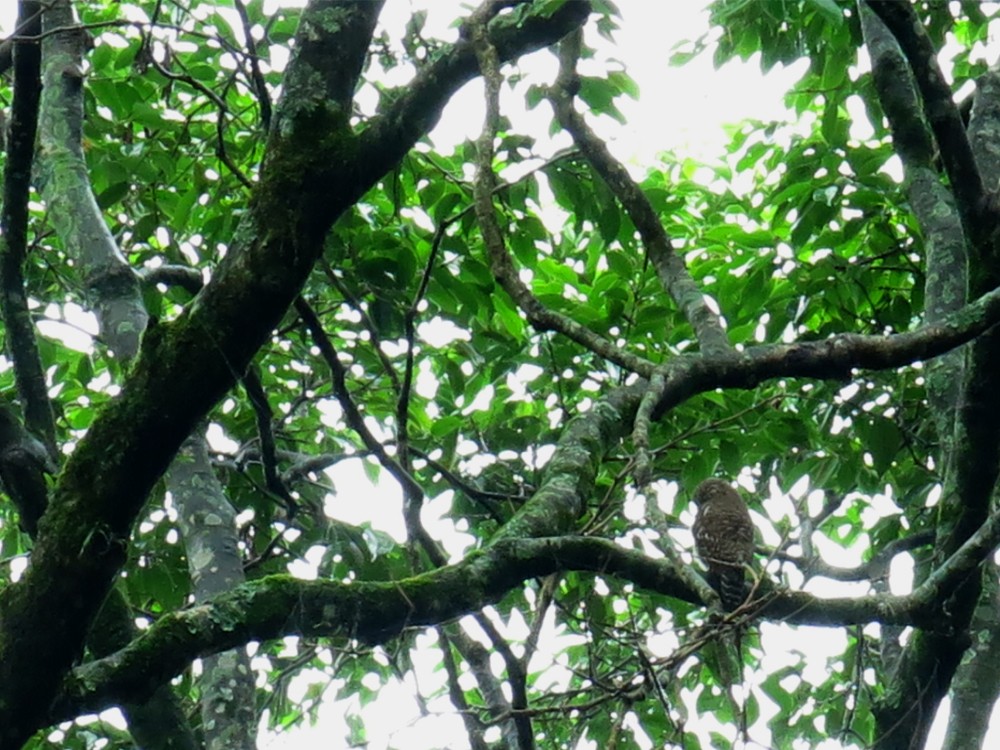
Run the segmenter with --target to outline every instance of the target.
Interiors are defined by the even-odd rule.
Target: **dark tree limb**
[[[375,5],[314,0],[304,12],[259,182],[231,251],[185,316],[146,331],[141,352],[119,396],[99,415],[63,470],[26,576],[0,593],[0,745],[18,747],[42,724],[61,678],[79,656],[86,633],[125,558],[131,526],[155,481],[161,476],[184,439],[235,382],[295,298],[323,248],[323,241],[332,222],[381,177],[431,127],[451,94],[476,73],[474,57],[466,44],[455,45],[416,79],[406,94],[357,141],[349,132],[350,101],[374,25]],[[552,43],[586,18],[590,6],[571,2],[549,15],[496,21],[500,51],[507,59]],[[52,86],[82,86],[82,77],[70,67]],[[332,13],[340,23],[327,25]]]
[[[195,296],[205,286],[201,273],[195,268],[179,265],[164,265],[155,268],[143,269],[137,272],[139,278],[142,284],[156,286],[154,285],[177,286]]]
[[[395,457],[391,456],[365,424],[363,415],[351,395],[347,385],[347,368],[341,363],[331,341],[327,335],[317,314],[305,300],[298,298],[295,303],[295,307],[330,370],[333,391],[344,412],[345,422],[358,435],[364,445],[401,486],[404,496],[404,521],[410,540],[418,542],[427,553],[435,565],[442,566],[447,559],[434,540],[429,535],[418,518],[425,494],[423,489],[410,472]]]
[[[278,469],[277,451],[273,428],[273,413],[257,369],[251,364],[241,380],[254,412],[260,447],[260,457],[267,489],[283,502],[290,515],[294,514],[297,504],[284,484]]]
[[[53,416],[33,323],[29,310],[23,267],[28,251],[28,208],[34,159],[41,89],[41,55],[38,43],[12,42],[14,67],[14,93],[7,139],[7,158],[3,179],[3,194],[0,214],[0,306],[6,337],[6,348],[13,362],[17,390],[24,404],[26,427],[45,444],[53,459],[58,455]],[[42,30],[41,3],[34,0],[20,0],[17,33],[36,35]]]
[[[942,182],[935,166],[936,151],[932,135],[923,114],[911,71],[895,39],[886,27],[862,1],[859,5],[863,32],[872,61],[873,79],[893,136],[893,145],[903,164],[908,198],[925,236],[925,321],[934,322],[965,304],[968,297],[968,258],[966,238],[951,192]],[[946,442],[954,431],[958,405],[965,372],[965,356],[963,352],[955,352],[928,365],[928,396],[940,438]]]
[[[473,750],[489,750],[489,746],[483,737],[485,728],[471,708],[459,683],[460,673],[452,651],[452,646],[447,632],[442,628],[437,628],[438,636],[441,642],[439,646],[442,654],[442,659],[447,677],[447,684],[449,696],[453,705],[457,709],[466,729]]]
[[[983,590],[969,629],[971,640],[968,654],[962,661],[951,684],[951,710],[942,750],[963,750],[980,746],[988,730],[993,707],[1000,689],[1000,675],[994,667],[1000,660],[1000,640],[997,636],[1000,610],[1000,569],[991,561],[986,561],[983,572]]]
[[[457,622],[437,629],[469,665],[469,671],[475,679],[485,703],[485,712],[490,719],[500,716],[511,717],[511,702],[502,690],[502,680],[494,675],[491,660],[492,650],[467,634]],[[511,750],[516,750],[520,747],[521,733],[520,728],[509,718],[500,724],[505,746]],[[486,722],[477,718],[473,713],[468,718],[476,720],[480,735]],[[477,623],[490,622],[479,612],[476,616]],[[502,638],[497,641],[490,641],[503,643]],[[530,731],[530,720],[528,726]]]
[[[19,8],[18,19],[14,31],[11,36],[0,42],[0,75],[5,73],[14,65],[14,49],[20,37],[35,37],[35,43],[41,32],[40,21],[42,12],[40,0],[20,0],[21,4]],[[35,5],[34,9],[28,12],[21,12],[21,9],[28,5]]]
[[[967,233],[978,255],[985,261],[996,256],[994,235],[997,227],[997,211],[984,186],[959,110],[943,72],[937,62],[937,53],[912,4],[893,0],[868,0],[868,4],[893,34],[906,57],[923,100],[925,113],[935,136],[944,166]],[[995,282],[995,271],[991,281]]]
[[[566,536],[529,539],[507,538],[457,564],[395,582],[363,582],[303,581],[287,576],[272,576],[223,594],[211,602],[164,616],[143,636],[113,656],[77,668],[66,683],[52,719],[56,720],[109,706],[125,694],[141,696],[186,667],[191,660],[254,640],[266,640],[286,635],[319,636],[348,635],[366,643],[381,643],[408,628],[442,623],[500,600],[508,591],[529,579],[569,570],[588,571],[632,582],[645,589],[701,605],[697,592],[687,585],[672,561],[652,558],[604,539]],[[926,583],[907,596],[884,595],[823,599],[804,593],[763,586],[745,613],[794,624],[840,626],[873,622],[916,626],[934,638],[954,636],[940,610],[941,600],[964,580],[1000,542],[1000,512]]]
[[[926,239],[926,320],[932,323],[961,308],[970,292],[970,255],[974,294],[996,285],[994,234],[995,216],[984,193],[983,163],[977,164],[962,118],[937,63],[932,46],[909,3],[872,3],[878,19],[862,1],[859,6],[866,42],[872,56],[874,81],[893,134],[894,146],[903,163],[908,196]],[[991,330],[965,350],[957,350],[927,365],[927,396],[943,453],[939,458],[945,472],[935,555],[939,560],[965,541],[987,515],[997,470],[998,428],[977,416],[1000,408],[992,376],[1000,362],[997,333]],[[923,632],[900,648],[900,628],[886,628],[882,636],[883,667],[892,686],[875,704],[880,749],[921,745],[940,702],[964,659],[981,576],[970,577],[947,606],[955,634],[946,638]],[[936,169],[934,145],[924,115],[933,130],[951,187],[943,185]],[[979,157],[993,153],[984,140],[994,139],[995,125],[987,124],[979,132]],[[989,99],[979,90],[976,99],[989,108]],[[922,112],[914,82],[923,100]],[[960,685],[962,672],[953,681]]]
[[[261,114],[261,123],[265,132],[270,129],[272,114],[272,105],[267,85],[260,67],[260,60],[252,33],[252,27],[245,3],[241,0],[234,0],[235,7],[239,15],[244,34],[248,60],[250,65],[250,77]]]

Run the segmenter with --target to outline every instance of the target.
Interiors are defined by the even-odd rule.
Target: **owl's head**
[[[694,493],[694,501],[699,507],[707,502],[724,497],[739,497],[737,492],[727,481],[717,478],[709,478],[699,484]]]

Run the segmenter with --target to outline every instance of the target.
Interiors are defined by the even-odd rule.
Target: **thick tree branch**
[[[935,166],[936,151],[932,135],[923,116],[912,73],[895,39],[886,27],[863,1],[858,3],[865,40],[872,60],[873,79],[893,136],[893,145],[903,164],[907,195],[923,231],[925,242],[925,321],[933,323],[964,305],[968,297],[968,258],[965,235],[951,192],[942,182]],[[940,439],[946,442],[953,434],[959,397],[963,382],[965,354],[957,351],[928,365],[928,395]]]
[[[976,80],[976,93],[968,99],[973,102],[968,119],[968,134],[975,159],[984,185],[997,185],[1000,180],[1000,136],[997,127],[1000,122],[1000,71],[994,66]]]
[[[706,358],[699,354],[680,356],[663,367],[665,386],[654,419],[695,392],[702,392],[702,382],[711,382],[713,387],[752,388],[768,378],[786,376],[848,380],[856,369],[882,370],[903,366],[935,357],[973,339],[992,327],[1000,318],[1000,289],[996,289],[934,324],[928,324],[909,332],[884,337],[853,334],[841,334],[822,341],[764,345],[749,348],[740,353],[724,357]]]
[[[66,683],[52,720],[105,708],[127,695],[142,695],[184,669],[191,660],[248,642],[296,634],[304,636],[345,636],[367,643],[382,643],[408,628],[442,623],[500,600],[507,592],[528,579],[571,570],[588,571],[633,582],[646,590],[703,605],[696,591],[690,587],[670,560],[652,558],[604,539],[580,537],[505,539],[457,564],[395,582],[363,582],[301,581],[288,576],[272,576],[223,594],[211,602],[163,617],[145,635],[115,655],[77,668]],[[917,626],[932,630],[946,624],[939,612],[941,598],[958,585],[1000,541],[1000,517],[998,513],[975,539],[937,572],[932,583],[921,586],[909,596],[886,595],[823,599],[801,592],[784,591],[762,586],[760,599],[748,608],[769,619],[798,624],[839,626],[872,622]]]
[[[155,268],[143,269],[137,272],[141,283],[145,285],[153,285],[178,286],[195,296],[204,287],[204,281],[201,274],[197,269],[186,266],[176,265],[164,265]]]
[[[237,531],[236,514],[211,464],[204,432],[200,429],[189,437],[170,466],[165,479],[178,513],[177,525],[182,535],[195,601],[202,602],[222,592],[231,590],[246,580]],[[250,660],[245,648],[239,648],[205,658],[199,684],[199,701],[202,720],[202,737],[205,750],[224,750],[251,745],[255,728],[254,685]]]
[[[29,4],[36,6],[33,12],[19,12],[17,24],[13,33],[8,37],[0,41],[0,74],[6,73],[14,63],[14,48],[21,36],[38,37],[40,33],[41,3],[33,1]],[[22,7],[28,5],[29,3],[23,3]]]
[[[85,31],[72,27],[74,19],[70,2],[59,0],[44,15],[45,40],[41,43],[44,59],[44,84],[42,94],[42,115],[39,132],[42,194],[46,201],[49,219],[80,269],[86,293],[92,300],[103,333],[116,338],[116,355],[124,361],[132,358],[138,350],[140,336],[146,324],[147,313],[141,304],[138,282],[119,249],[101,213],[92,190],[82,144],[83,114],[83,57],[90,40]]]
[[[995,255],[992,245],[998,217],[988,197],[966,133],[965,127],[949,86],[937,61],[937,53],[912,4],[893,0],[868,0],[869,5],[890,30],[904,52],[924,101],[924,110],[935,136],[944,166],[968,235],[979,256],[990,258]]]
[[[929,606],[936,602],[943,602],[954,590],[957,584],[969,576],[978,569],[983,559],[992,552],[1000,541],[1000,511],[993,514],[973,535],[940,566],[929,575],[917,588],[911,596],[923,604]]]
[[[1000,674],[989,666],[997,662],[1000,644],[998,567],[991,561],[985,567],[981,576],[982,590],[968,628],[971,642],[951,683],[951,715],[944,744],[945,750],[958,750],[976,745],[985,735],[990,710],[1000,690]],[[968,135],[984,185],[997,185],[1000,177],[1000,74],[994,67],[977,79],[975,96],[968,98],[974,102],[968,121]],[[949,457],[953,457],[956,450],[966,452],[972,449],[962,439],[950,443]],[[963,401],[958,390],[952,403],[959,404]],[[932,258],[929,247],[927,264],[930,269]],[[931,401],[936,413],[942,407]],[[928,388],[934,387],[934,382],[928,378]],[[988,456],[991,447],[985,446],[984,453]],[[942,360],[952,359],[956,355],[950,355]],[[933,304],[928,294],[927,305]]]
[[[479,68],[471,41],[463,39],[421,71],[405,91],[374,119],[359,137],[358,146],[361,152],[358,163],[369,165],[370,171],[385,174],[409,149],[411,144],[434,126],[440,117],[442,105],[455,90],[478,74]],[[501,60],[510,60],[526,52],[548,46],[585,22],[591,10],[590,3],[582,0],[570,0],[548,15],[533,15],[519,19],[503,16],[495,19],[489,26],[489,37]]]
[[[422,75],[386,115],[357,141],[349,131],[350,108],[343,105],[355,88],[343,71],[361,69],[356,51],[372,16],[369,5],[315,0],[304,10],[258,186],[231,248],[208,285],[179,320],[146,330],[141,353],[119,395],[97,418],[62,472],[25,576],[0,594],[0,745],[18,746],[41,725],[61,677],[79,655],[86,632],[124,560],[131,526],[149,492],[184,439],[235,382],[294,299],[323,248],[323,241],[332,222],[380,178],[433,123],[450,95],[476,72],[474,56],[466,43],[456,45]],[[571,2],[550,15],[496,20],[497,48],[506,59],[551,43],[585,20],[590,6]],[[83,85],[78,68],[71,65],[46,90]]]
[[[196,738],[183,706],[169,683],[163,683],[143,699],[124,698],[119,705],[128,723],[128,729],[134,743],[145,750],[205,750]],[[115,588],[110,593],[99,613],[87,641],[87,648],[92,659],[106,657],[131,644],[141,632],[134,622],[135,614],[119,589]]]
[[[996,166],[989,143],[995,139],[995,123],[986,115],[979,131],[977,164],[950,92],[937,65],[931,45],[909,4],[874,4],[881,18],[892,25],[892,35],[863,2],[859,2],[862,26],[872,59],[874,80],[893,134],[894,147],[903,162],[908,197],[925,235],[926,269],[925,321],[934,322],[965,304],[970,280],[966,232],[977,264],[972,278],[975,294],[996,284],[992,234],[995,216],[985,210],[983,165]],[[979,415],[996,411],[998,402],[992,374],[996,371],[998,338],[994,330],[976,340],[969,351],[957,350],[928,364],[927,392],[942,452],[938,457],[944,477],[936,556],[938,560],[959,545],[982,523],[988,509],[997,467],[997,426]],[[981,577],[969,578],[961,593],[947,604],[951,625],[958,634],[948,639],[925,633],[910,640],[900,654],[897,629],[883,631],[883,669],[893,672],[892,686],[875,705],[882,748],[909,747],[921,742],[961,660],[967,675],[972,667],[965,656],[968,629]],[[931,121],[951,184],[946,188],[936,171],[934,146],[912,84],[914,76],[923,96],[924,110]],[[987,109],[995,106],[981,89],[975,99]],[[903,59],[902,45],[910,64]]]
[[[997,579],[1000,571],[995,563],[988,560],[983,570],[983,589],[969,630],[972,642],[951,684],[951,711],[942,750],[964,750],[981,746],[990,724],[992,711],[1000,691],[1000,675],[995,667],[1000,659],[1000,640],[997,636],[1000,625],[1000,584]]]

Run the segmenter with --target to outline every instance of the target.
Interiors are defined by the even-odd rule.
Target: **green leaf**
[[[842,11],[834,0],[805,0],[806,4],[814,7],[817,11],[823,15],[826,20],[839,26],[844,23],[844,16]]]

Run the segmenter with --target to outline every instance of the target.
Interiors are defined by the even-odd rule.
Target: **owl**
[[[48,498],[48,491],[45,474],[53,474],[58,470],[43,444],[24,428],[11,409],[0,401],[0,485],[18,510],[21,528],[33,538],[36,534],[38,520],[46,509]]]
[[[708,569],[708,581],[719,594],[723,608],[727,611],[736,610],[746,599],[745,568],[751,562],[754,548],[754,527],[746,504],[737,491],[723,480],[712,478],[704,481],[695,489],[694,500],[697,506],[696,518],[692,527],[697,553]]]

